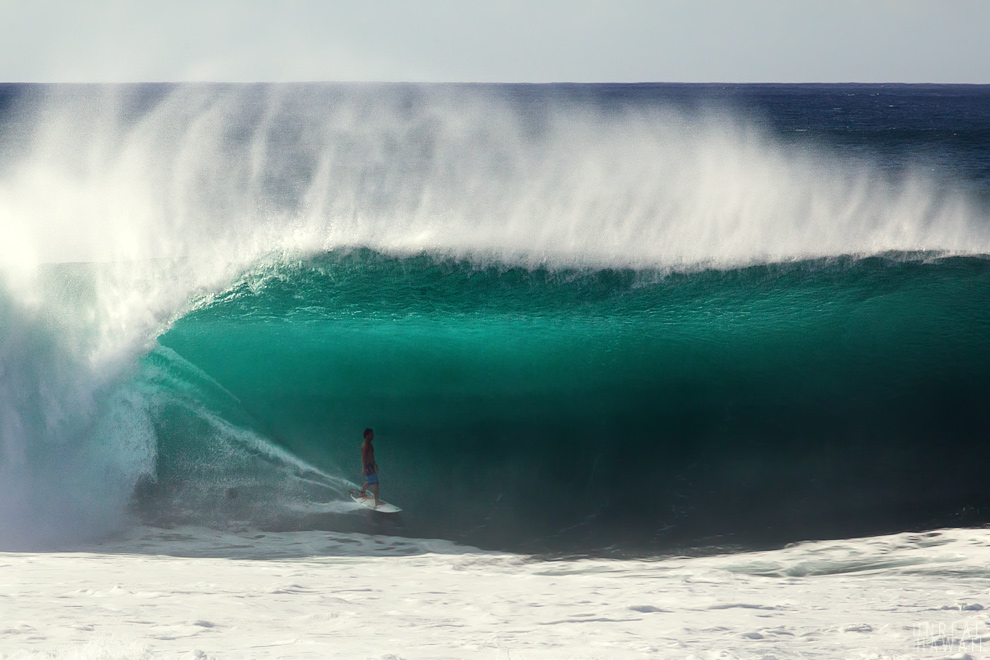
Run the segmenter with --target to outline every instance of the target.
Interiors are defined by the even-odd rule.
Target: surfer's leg
[[[379,491],[378,478],[376,473],[372,473],[374,474],[367,475],[367,483],[366,485],[370,484],[373,493],[375,497],[375,507],[379,506],[380,502],[379,495],[378,496]]]

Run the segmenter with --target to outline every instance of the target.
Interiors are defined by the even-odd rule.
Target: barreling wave
[[[489,546],[529,549],[660,548],[699,541],[767,544],[806,536],[845,535],[973,520],[985,503],[981,438],[990,354],[990,316],[981,302],[990,291],[990,259],[894,254],[866,259],[844,258],[677,274],[639,270],[558,270],[497,267],[426,256],[402,259],[361,251],[329,254],[255,274],[175,323],[160,341],[224,383],[294,456],[357,481],[357,446],[363,426],[375,425],[386,493],[406,505],[405,532]]]
[[[594,545],[611,535],[644,544],[733,530],[735,505],[766,512],[747,527],[770,521],[774,489],[818,482],[818,496],[793,497],[815,521],[835,520],[882,492],[881,505],[850,519],[918,520],[903,498],[941,427],[968,452],[987,352],[979,337],[987,318],[974,302],[985,289],[990,229],[979,202],[911,165],[892,171],[818,144],[783,143],[738,112],[641,102],[575,100],[553,87],[536,94],[502,87],[392,86],[208,86],[20,89],[4,117],[0,195],[2,425],[0,523],[6,543],[47,543],[103,533],[132,519],[335,526],[335,516],[293,517],[306,503],[334,501],[349,484],[354,428],[381,427],[394,492],[421,514],[406,519],[412,530],[498,545],[592,532]],[[906,465],[903,476],[868,489],[869,461],[848,459],[866,437]],[[965,477],[917,510],[941,516],[974,499]],[[858,475],[841,507],[824,504],[851,474]]]

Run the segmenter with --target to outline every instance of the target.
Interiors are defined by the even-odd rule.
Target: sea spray
[[[8,292],[0,290],[3,323],[0,327],[2,458],[0,465],[0,543],[9,548],[59,543],[67,538],[93,538],[112,530],[126,520],[131,490],[137,478],[153,468],[155,440],[142,398],[124,383],[135,367],[136,353],[122,363],[98,354],[99,339],[85,313],[71,314],[64,308],[21,302]]]
[[[893,172],[859,156],[853,160],[817,143],[785,144],[747,119],[724,111],[688,109],[654,98],[651,103],[571,104],[551,93],[534,99],[515,98],[497,88],[432,86],[193,86],[55,87],[32,115],[31,146],[6,171],[0,195],[6,232],[39,261],[138,260],[185,257],[194,260],[193,284],[221,285],[235,271],[272,252],[313,253],[346,246],[405,252],[425,250],[501,261],[622,267],[733,267],[749,263],[900,250],[936,250],[967,254],[988,252],[988,228],[967,198],[908,163]]]

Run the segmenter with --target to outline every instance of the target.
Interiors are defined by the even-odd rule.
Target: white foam
[[[0,607],[0,658],[282,658],[339,657],[423,659],[427,658],[670,659],[801,657],[925,658],[986,657],[990,638],[987,621],[990,530],[964,530],[802,544],[778,551],[694,558],[537,560],[505,553],[487,553],[445,542],[342,534],[221,533],[187,528],[172,530],[140,530],[86,552],[66,554],[0,554],[0,576],[5,584]],[[844,554],[870,559],[870,567],[792,574],[751,570],[759,566],[794,566]],[[895,561],[908,554],[916,561],[910,566]]]

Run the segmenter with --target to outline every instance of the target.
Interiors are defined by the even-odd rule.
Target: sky
[[[309,0],[0,0],[0,82],[261,81],[580,82],[899,82],[990,83],[990,0]]]

